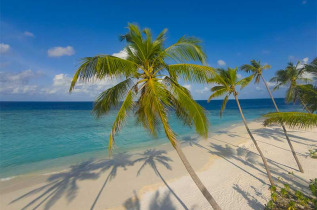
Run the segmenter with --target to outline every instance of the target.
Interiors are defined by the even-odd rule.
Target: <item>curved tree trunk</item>
[[[304,173],[304,171],[299,161],[295,151],[292,145],[291,141],[288,136],[287,131],[283,123],[281,125],[283,129],[284,133],[290,148],[296,162],[300,171],[300,172]],[[279,110],[276,104],[274,97],[273,97],[271,92],[262,74],[261,77],[271,98],[276,110],[276,112],[279,112]]]
[[[271,186],[275,186],[270,170],[268,166],[267,161],[258,145],[249,128],[243,114],[239,101],[235,92],[234,96],[237,103],[237,105],[239,109],[241,116],[247,131],[253,142],[256,147],[256,148],[260,155],[264,164],[269,180],[271,184]]]
[[[195,183],[201,192],[210,204],[214,210],[221,210],[220,206],[216,203],[215,199],[214,199],[206,188],[203,184],[200,179],[197,175],[188,161],[181,148],[178,143],[176,141],[174,147],[183,163],[186,169],[190,175],[192,179]]]

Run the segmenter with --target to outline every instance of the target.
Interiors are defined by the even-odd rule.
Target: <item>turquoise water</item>
[[[64,165],[71,164],[72,162],[100,156],[107,156],[107,144],[110,130],[116,114],[116,110],[112,110],[107,116],[101,119],[95,119],[91,112],[92,102],[0,102],[0,178],[8,177]],[[126,124],[116,138],[116,151],[129,150],[135,148],[159,145],[168,142],[161,131],[157,138],[153,138],[143,128],[136,124],[133,116],[128,118]],[[229,126],[241,122],[241,117],[234,101],[230,100],[225,111],[222,119],[218,116],[222,101],[213,101],[209,104],[205,101],[198,101],[207,111],[207,115],[211,125],[210,132],[220,129],[225,129]],[[270,99],[253,99],[251,100],[241,100],[240,102],[247,120],[253,120],[268,112],[275,111]],[[176,119],[174,115],[169,116],[171,126],[178,135],[182,136],[194,134],[194,130],[185,126]],[[289,111],[301,109],[299,106],[289,105],[285,104],[283,99],[277,99],[278,105],[281,111]]]

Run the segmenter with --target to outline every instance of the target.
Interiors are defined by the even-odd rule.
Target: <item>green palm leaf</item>
[[[215,71],[213,68],[206,66],[199,65],[193,64],[171,64],[173,65],[168,65],[168,71],[172,78],[176,79],[180,78],[179,77],[185,81],[191,82],[206,83],[208,79],[208,78],[212,77],[215,73]]]
[[[267,119],[264,121],[264,125],[266,126],[274,124],[284,124],[289,126],[293,128],[310,128],[317,127],[317,114],[308,113],[296,112],[281,112],[277,113],[270,113],[263,116]]]

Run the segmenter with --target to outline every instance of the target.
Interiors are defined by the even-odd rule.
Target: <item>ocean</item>
[[[4,180],[14,176],[42,171],[48,171],[54,168],[61,168],[71,164],[93,158],[108,157],[107,146],[110,131],[117,112],[116,108],[108,113],[108,115],[99,119],[95,118],[91,111],[93,106],[93,102],[0,102],[0,178]],[[140,125],[136,124],[134,116],[130,114],[120,133],[115,138],[116,143],[115,152],[127,151],[139,148],[154,147],[158,145],[169,143],[165,137],[162,129],[158,136],[154,138],[145,130]],[[207,110],[207,116],[211,124],[210,133],[219,130],[225,130],[230,126],[241,122],[241,118],[238,109],[234,100],[229,100],[225,111],[221,119],[219,113],[222,102],[221,100],[215,100],[208,103],[205,101],[196,101]],[[249,121],[259,118],[266,113],[275,111],[271,99],[246,99],[240,101],[245,117]],[[194,129],[185,126],[171,113],[169,117],[171,127],[177,133],[180,140],[184,136],[195,135]],[[281,111],[292,111],[301,110],[300,105],[286,104],[283,99],[275,99]]]

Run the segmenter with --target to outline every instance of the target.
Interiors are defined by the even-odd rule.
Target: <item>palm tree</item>
[[[208,122],[203,108],[194,101],[189,91],[178,83],[178,79],[189,82],[207,82],[207,78],[211,76],[214,72],[212,68],[203,65],[193,64],[189,64],[190,61],[199,62],[206,64],[206,56],[202,49],[200,40],[196,38],[183,36],[174,44],[166,48],[164,46],[166,35],[166,29],[161,32],[155,39],[152,39],[151,31],[147,28],[141,31],[137,25],[129,24],[127,34],[121,36],[121,40],[127,43],[124,49],[127,55],[125,58],[121,58],[109,55],[100,55],[84,58],[82,63],[74,75],[69,91],[73,90],[78,79],[85,81],[90,81],[95,79],[114,78],[123,79],[118,84],[108,89],[101,93],[94,103],[93,112],[99,117],[108,113],[110,109],[120,105],[120,107],[112,128],[109,139],[109,152],[111,152],[114,142],[114,137],[120,130],[127,116],[128,112],[134,112],[137,122],[143,125],[153,136],[157,135],[159,124],[161,123],[167,137],[179,156],[188,172],[202,193],[214,209],[221,209],[199,178],[183,153],[175,134],[169,124],[168,117],[169,112],[174,110],[178,118],[183,121],[186,125],[190,126],[194,125],[197,133],[205,137],[208,135]],[[124,100],[121,105],[120,100]]]
[[[296,90],[296,88],[298,84],[298,82],[306,82],[312,81],[308,78],[304,77],[305,70],[306,69],[301,67],[301,63],[299,61],[295,66],[291,61],[286,68],[281,70],[276,71],[276,76],[271,79],[270,81],[272,82],[276,82],[277,84],[274,88],[273,90],[277,90],[281,86],[285,85],[289,85],[289,87],[286,94],[286,102],[290,103],[291,102],[295,103],[299,98],[298,97],[298,93]],[[304,104],[301,100],[302,105],[303,105],[307,112],[311,112],[306,108],[305,102]]]
[[[236,90],[236,86],[240,86],[242,88],[241,89],[248,85],[251,80],[253,79],[253,75],[247,77],[240,80],[238,80],[237,73],[237,68],[231,69],[233,68],[228,68],[227,70],[221,69],[217,70],[218,74],[213,77],[213,78],[208,81],[213,84],[218,84],[218,85],[211,88],[212,94],[209,98],[208,101],[215,97],[226,95],[223,102],[220,113],[220,117],[222,114],[226,106],[228,99],[231,94],[233,94],[240,112],[242,119],[248,133],[261,157],[265,167],[271,186],[275,185],[272,178],[270,170],[268,166],[267,161],[257,143],[257,142],[253,136],[248,126],[244,116],[237,96],[238,96],[238,92]]]
[[[251,64],[246,64],[242,66],[241,67],[240,69],[248,73],[250,73],[256,78],[255,80],[255,84],[258,84],[262,78],[263,83],[264,83],[269,94],[275,107],[277,113],[279,110],[276,103],[274,98],[263,76],[263,70],[271,68],[271,66],[267,64],[263,65],[261,65],[260,61],[250,60]],[[290,148],[293,155],[300,171],[303,173],[304,171],[298,159],[295,151],[287,133],[287,131],[283,123],[281,125],[283,129],[284,133]]]

